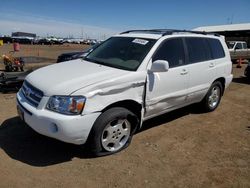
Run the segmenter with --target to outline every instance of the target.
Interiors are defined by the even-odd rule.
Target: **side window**
[[[170,68],[180,66],[184,64],[185,64],[185,54],[184,50],[183,41],[181,38],[175,38],[173,39],[169,39],[163,42],[160,46],[156,52],[153,57],[153,61],[160,60],[166,60],[169,62],[169,66]]]
[[[242,49],[242,44],[241,43],[237,43],[235,47],[235,49]]]
[[[225,57],[225,53],[223,48],[219,40],[217,39],[213,39],[209,38],[211,39],[207,39],[211,50],[213,59],[216,59]]]
[[[189,63],[195,63],[204,61],[212,59],[210,50],[207,42],[205,38],[199,38],[192,37],[188,38],[185,38],[187,46],[188,51]]]

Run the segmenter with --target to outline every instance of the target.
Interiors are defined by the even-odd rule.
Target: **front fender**
[[[83,114],[87,114],[101,111],[108,106],[114,103],[121,101],[128,100],[132,100],[140,104],[143,104],[143,96],[145,84],[146,77],[145,74],[132,73],[124,77],[117,80],[113,79],[114,80],[107,81],[104,83],[100,83],[96,85],[92,86],[90,86],[87,88],[81,89],[73,93],[73,95],[84,95],[86,98],[86,103],[84,109]]]

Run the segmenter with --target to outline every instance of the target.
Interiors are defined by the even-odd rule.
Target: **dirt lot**
[[[4,44],[4,46],[0,48],[0,70],[4,68],[1,57],[4,54],[9,56],[20,57],[31,57],[44,58],[45,60],[39,63],[30,63],[26,64],[26,70],[29,69],[38,68],[56,62],[58,56],[63,53],[77,51],[81,51],[84,49],[88,48],[88,45],[69,44],[59,45],[27,45],[21,44],[20,47],[20,51],[16,52],[13,53],[13,45],[11,44]]]
[[[17,116],[15,104],[15,93],[0,94],[0,182],[0,187],[126,187],[244,187],[250,187],[250,84],[242,76],[244,68],[238,69],[234,68],[235,79],[226,91],[219,107],[215,112],[202,114],[193,106],[187,107],[153,119],[146,122],[142,131],[136,134],[130,146],[126,150],[112,156],[97,158],[88,158],[84,149],[80,147],[60,142],[40,135],[31,130],[28,126],[21,122]]]

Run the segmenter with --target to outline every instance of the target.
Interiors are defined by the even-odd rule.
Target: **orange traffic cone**
[[[242,60],[241,56],[238,60],[238,63],[236,67],[239,68],[243,67],[242,66],[241,63],[242,65]]]

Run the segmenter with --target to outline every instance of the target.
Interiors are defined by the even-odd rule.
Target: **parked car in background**
[[[244,41],[227,41],[227,46],[228,46],[231,58],[234,63],[241,58],[242,59],[250,59],[250,49],[247,48],[247,43]]]
[[[99,42],[95,39],[87,39],[83,41],[83,43],[89,45],[93,45]]]
[[[72,60],[86,57],[89,53],[99,46],[102,43],[98,43],[94,44],[93,46],[91,46],[88,48],[82,51],[73,52],[65,53],[62,54],[58,56],[57,61],[57,63],[64,62],[64,61],[68,61]]]
[[[65,38],[64,40],[63,38],[63,43],[68,43],[75,44],[79,44],[83,43],[83,39],[79,38]]]
[[[98,156],[116,153],[127,147],[130,143],[133,135],[142,126],[144,121],[185,106],[195,103],[199,103],[201,109],[207,112],[214,111],[219,105],[224,92],[231,82],[233,77],[231,73],[232,65],[228,49],[223,38],[218,36],[201,32],[174,30],[139,30],[135,31],[129,31],[116,35],[105,41],[91,52],[82,60],[74,60],[69,63],[60,63],[38,69],[27,76],[22,87],[17,94],[17,106],[19,117],[38,133],[66,142],[80,145],[85,143],[91,153]]]
[[[58,39],[53,37],[54,38],[48,37],[50,38],[45,38],[39,39],[36,43],[36,44],[45,45],[59,45],[63,44],[63,40],[62,39]]]

